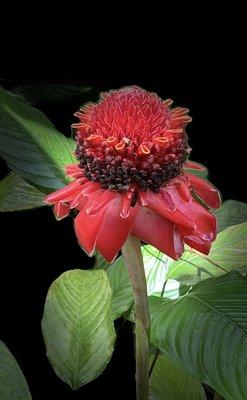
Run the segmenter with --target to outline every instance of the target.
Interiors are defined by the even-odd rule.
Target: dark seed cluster
[[[177,176],[181,173],[182,167],[188,156],[188,148],[187,141],[183,140],[179,147],[176,148],[176,158],[172,160],[157,163],[155,160],[151,162],[145,161],[144,166],[138,160],[134,162],[125,158],[121,155],[107,154],[102,161],[96,156],[86,154],[86,149],[82,143],[78,144],[76,152],[80,168],[83,169],[85,176],[90,180],[96,182],[100,182],[102,188],[104,188],[116,191],[126,191],[134,184],[138,184],[141,190],[145,191],[149,189],[156,193],[158,193],[161,187]]]

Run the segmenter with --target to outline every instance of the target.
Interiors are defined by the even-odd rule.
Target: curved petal
[[[192,161],[188,161],[186,162],[185,162],[183,167],[185,168],[183,169],[194,169],[200,171],[206,171],[206,167],[205,167],[202,165],[198,163]]]
[[[66,199],[72,196],[76,196],[80,191],[82,188],[82,184],[87,181],[86,178],[82,178],[77,180],[70,183],[64,187],[52,193],[45,197],[44,202],[47,204],[54,204],[60,201],[66,201]]]
[[[59,202],[55,204],[54,209],[54,214],[57,220],[60,220],[68,216],[69,214],[70,207],[69,204],[60,202]]]
[[[77,216],[74,221],[75,225],[75,232],[79,242],[82,247],[90,257],[92,255],[95,249],[95,245],[100,225],[104,216],[104,208],[97,215],[90,216],[86,213],[84,209],[82,209]]]
[[[174,202],[175,202],[177,206],[177,210],[184,216],[193,224],[193,227],[189,226],[178,221],[177,225],[180,231],[184,235],[190,235],[192,234],[204,241],[209,242],[213,241],[216,237],[217,225],[217,220],[215,216],[204,207],[197,202],[193,199],[189,202],[185,202],[181,200],[180,196],[175,186],[168,189]]]
[[[181,212],[180,207],[183,202],[177,193],[176,199],[174,196],[171,196],[172,192],[171,190],[165,189],[163,192],[162,190],[157,194],[150,191],[144,192],[141,193],[140,197],[142,205],[147,207],[163,217],[171,221],[176,224],[185,226],[189,229],[194,229],[195,227],[194,222],[185,214]],[[175,186],[173,190],[176,190]]]
[[[100,227],[108,209],[110,208],[116,194],[112,192],[100,189],[94,192],[89,196],[83,199],[80,205],[80,211],[76,218],[74,222],[75,230],[76,235],[80,244],[87,253],[91,256],[95,249],[96,242],[98,235]]]
[[[177,260],[179,256],[183,253],[184,249],[183,242],[182,238],[180,234],[173,223],[154,212],[143,207],[140,210],[135,220],[132,230],[131,234],[152,245],[172,258]]]
[[[209,254],[210,249],[211,247],[211,243],[213,242],[206,242],[201,240],[196,236],[191,235],[189,236],[184,236],[183,238],[185,243],[191,247],[206,255]]]
[[[125,242],[130,233],[135,219],[139,209],[138,203],[135,207],[130,207],[128,214],[126,217],[121,216],[126,197],[119,193],[115,193],[115,198],[108,206],[105,210],[105,214],[97,236],[96,247],[103,256],[107,261],[112,262]]]
[[[190,230],[183,226],[178,226],[178,230],[179,230],[183,237],[184,242],[193,248],[205,254],[208,254],[212,243],[215,240],[217,232],[217,221],[216,217],[202,206],[195,201],[193,201],[188,205],[188,209],[186,211],[191,218],[195,224],[195,230]]]
[[[188,173],[184,174],[189,178],[190,184],[190,186],[201,199],[211,208],[219,208],[221,204],[221,198],[219,192],[212,184],[205,180],[195,175]]]
[[[148,208],[149,208],[166,218],[175,223],[182,236],[186,238],[191,237],[195,237],[208,246],[215,239],[217,230],[217,218],[193,199],[187,202],[181,198],[175,185],[171,185],[163,190],[169,197],[169,203],[174,204],[174,207],[167,207],[167,199],[162,194],[162,190],[158,195],[148,192],[144,194],[145,200]]]
[[[77,165],[79,164],[70,164],[65,166],[66,176],[72,177],[74,178],[78,178],[83,176],[83,172],[81,168]]]

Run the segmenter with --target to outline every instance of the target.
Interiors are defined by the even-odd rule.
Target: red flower
[[[185,243],[203,253],[207,254],[216,235],[217,222],[215,216],[207,209],[220,207],[219,193],[212,185],[200,178],[187,172],[187,169],[200,169],[197,164],[187,161],[189,150],[185,128],[192,119],[187,115],[188,110],[180,107],[171,109],[172,100],[163,101],[156,94],[150,93],[138,87],[127,87],[122,89],[102,94],[99,103],[87,105],[75,114],[81,122],[73,125],[76,132],[78,164],[67,166],[67,175],[74,178],[74,182],[46,197],[46,204],[54,204],[54,212],[58,220],[68,215],[70,209],[76,208],[79,212],[75,219],[75,231],[81,246],[91,256],[96,248],[109,261],[113,261],[127,238],[131,234],[154,246],[176,260],[183,252]]]

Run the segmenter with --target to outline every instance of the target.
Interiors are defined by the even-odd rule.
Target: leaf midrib
[[[46,149],[43,143],[39,140],[39,136],[40,135],[36,136],[37,141],[32,138],[32,131],[28,125],[24,124],[24,123],[20,117],[19,119],[17,114],[9,105],[7,100],[3,94],[3,109],[15,123],[19,124],[27,133],[32,143],[34,143],[37,147],[41,149],[40,156],[41,154],[41,158],[44,162],[48,161],[47,167],[54,173],[55,177],[61,181],[66,181],[65,176],[62,172],[62,167],[61,163],[64,162],[57,152],[54,151],[54,154],[57,160],[59,160],[59,166],[55,163],[53,158],[51,156],[51,152]],[[60,135],[60,133],[55,131],[57,130],[55,128],[47,118],[48,126],[44,126],[44,129],[48,129],[56,135]],[[40,120],[36,122],[40,124]],[[53,168],[48,164],[52,164]],[[29,110],[25,111],[29,113]],[[63,136],[62,134],[61,141]],[[64,146],[64,143],[61,144]],[[38,112],[38,110],[34,110]]]
[[[40,138],[43,136],[35,135],[36,140],[33,140],[33,136],[32,135],[33,131],[29,125],[24,123],[22,119],[18,117],[17,113],[11,109],[5,100],[7,107],[9,115],[15,123],[19,124],[28,134],[28,136],[34,144],[38,146],[44,151],[44,149],[50,153],[49,148],[49,146],[47,150],[46,146]],[[48,120],[46,121],[49,122],[49,125],[44,127],[44,129],[48,131],[48,128],[53,138],[59,134],[56,130],[52,123]],[[62,159],[60,155],[56,152],[54,152],[58,160],[62,161]],[[31,142],[24,139],[23,141],[27,143],[28,145]],[[42,124],[38,121],[34,123],[42,126]],[[13,131],[16,132],[15,128]],[[36,110],[34,110],[38,112],[40,111]],[[39,129],[40,131],[40,126]],[[19,140],[21,139],[16,139]]]
[[[224,319],[230,323],[236,328],[247,338],[247,333],[233,321],[225,314],[220,311],[204,301],[197,295],[196,294],[188,293],[185,297],[186,299],[193,298],[201,303],[205,306],[210,309],[214,312],[219,315]]]

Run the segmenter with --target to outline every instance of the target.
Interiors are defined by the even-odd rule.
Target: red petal
[[[60,202],[56,203],[53,210],[55,215],[56,219],[60,220],[68,216],[70,208],[68,204]]]
[[[211,184],[205,180],[195,175],[188,173],[186,173],[186,175],[189,179],[191,188],[193,188],[198,196],[210,207],[212,208],[216,208],[220,207],[221,203],[221,198],[219,193],[217,189]]]
[[[150,244],[154,246],[158,249],[166,254],[173,259],[177,260],[179,256],[183,253],[184,248],[182,238],[180,234],[176,229],[173,223],[150,210],[143,208],[139,212],[138,216],[135,220],[132,231],[133,235]]]
[[[106,213],[107,208],[110,206],[112,200],[115,196],[115,193],[100,189],[94,192],[83,200],[80,207],[80,211],[78,215],[75,219],[75,231],[79,242],[86,252],[91,256],[95,249],[96,241],[100,227]],[[95,204],[97,201],[97,209],[90,213],[90,209],[92,208],[92,204]],[[105,202],[105,192],[107,192],[109,202]]]
[[[209,253],[211,246],[211,242],[206,242],[201,240],[196,236],[191,235],[189,236],[184,236],[184,242],[191,247],[207,255]]]
[[[102,209],[100,213],[92,216],[87,214],[83,208],[75,219],[75,232],[77,237],[80,244],[90,257],[95,249],[95,245],[99,228],[102,220],[104,216],[104,210]]]
[[[185,237],[194,236],[200,239],[200,241],[208,243],[207,246],[216,238],[217,221],[215,216],[194,200],[187,203],[180,197],[175,185],[171,186],[163,191],[170,196],[170,200],[174,205],[174,209],[167,207],[167,199],[162,196],[162,190],[158,195],[147,191],[144,195],[147,205],[147,207],[151,209],[176,224],[181,234]]]
[[[206,167],[205,167],[202,165],[198,163],[192,161],[188,161],[184,163],[184,169],[194,169],[200,171],[206,171]]]
[[[192,229],[195,227],[193,222],[188,216],[183,214],[180,209],[181,203],[185,204],[177,194],[177,199],[174,200],[169,192],[168,188],[167,190],[161,191],[157,194],[150,191],[140,193],[141,203],[146,206],[160,215],[176,224],[187,226],[187,227]]]
[[[208,254],[211,246],[211,243],[215,240],[217,231],[217,221],[216,217],[195,201],[192,201],[188,206],[187,212],[195,224],[195,230],[186,229],[188,228],[183,226],[178,226],[178,229],[182,235],[185,243],[203,253]]]
[[[130,233],[135,219],[139,209],[139,204],[134,207],[130,207],[129,212],[127,217],[121,216],[122,211],[125,200],[125,196],[115,192],[115,199],[108,204],[105,210],[105,215],[98,234],[96,246],[97,248],[107,261],[112,262],[125,242]]]
[[[66,165],[65,167],[66,175],[72,177],[77,178],[83,176],[83,172],[81,168],[79,168],[78,164],[69,164],[71,165]]]
[[[75,195],[76,196],[82,188],[82,181],[81,179],[70,183],[66,186],[54,192],[47,196],[46,196],[44,200],[46,204],[54,204],[60,201],[64,201],[68,198]]]

